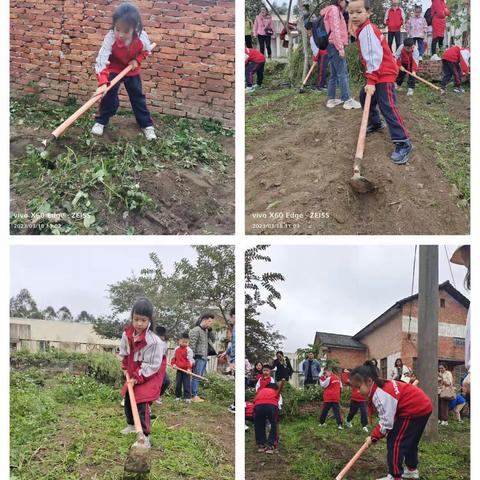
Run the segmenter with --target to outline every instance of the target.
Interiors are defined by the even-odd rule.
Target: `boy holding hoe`
[[[408,162],[408,158],[413,147],[407,130],[396,106],[396,94],[394,86],[399,70],[397,64],[384,36],[377,26],[370,21],[371,9],[371,0],[352,0],[349,4],[350,21],[354,29],[367,83],[360,93],[360,100],[363,108],[364,107],[367,94],[371,96],[371,104],[367,134],[371,134],[383,130],[384,126],[380,116],[381,112],[388,126],[391,138],[395,148],[390,159],[397,165],[402,165]]]

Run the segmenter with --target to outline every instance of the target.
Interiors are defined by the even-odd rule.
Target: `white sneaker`
[[[185,403],[187,404],[191,404],[192,402],[192,400],[190,399],[185,399]]]
[[[366,426],[361,429],[367,433],[369,432],[369,430],[367,426]]]
[[[253,86],[251,87],[246,87],[245,92],[245,93],[250,94],[248,93],[253,93],[255,91],[255,87]]]
[[[352,423],[350,422],[346,422],[345,425],[347,428],[352,428]]]
[[[352,98],[350,98],[350,99],[345,102],[344,101],[343,108],[347,110],[352,109],[360,109],[361,107],[361,106],[360,102],[357,101]]]
[[[414,92],[414,90],[415,89],[409,88],[407,92],[407,96],[413,96]]]
[[[175,400],[176,401],[178,402],[182,400],[181,399],[180,397],[176,397]]]
[[[125,401],[124,397],[121,401],[121,406],[124,406],[125,405]]]
[[[423,61],[423,57],[421,55],[419,58],[419,61]]]
[[[92,128],[91,132],[93,135],[102,136],[104,131],[104,125],[97,123],[96,122]]]
[[[162,405],[162,403],[163,403],[161,399],[160,398],[156,400],[155,401],[154,403],[158,405]]]
[[[324,424],[319,424],[320,427],[325,427],[326,426],[325,422]]]
[[[338,430],[343,430],[343,426],[342,425],[338,425]]]
[[[442,59],[436,54],[432,56],[431,59],[433,61],[439,61]]]
[[[155,130],[153,126],[150,126],[143,129],[143,131],[145,136],[148,141],[156,140],[157,138],[155,132]]]
[[[408,470],[408,468],[405,468],[405,470],[403,474],[402,479],[418,479],[420,478],[418,469],[412,470]]]
[[[389,474],[385,477],[382,477],[376,480],[393,480],[394,477]]]
[[[124,435],[130,434],[131,433],[135,433],[136,431],[134,425],[126,425],[128,426],[123,429],[122,429],[120,433]]]
[[[394,86],[396,91],[400,90],[400,86],[396,83],[394,83]]]
[[[137,447],[144,448],[148,449],[151,448],[151,445],[149,437],[149,436],[144,435],[144,441],[145,442],[141,443],[138,441],[137,441],[131,446],[133,447]]]
[[[327,102],[326,107],[329,108],[333,108],[343,103],[340,99],[329,99]]]

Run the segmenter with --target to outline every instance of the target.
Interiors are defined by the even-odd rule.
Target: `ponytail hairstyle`
[[[154,325],[153,306],[149,299],[145,297],[140,297],[135,301],[131,311],[131,319],[133,322],[133,317],[135,314],[149,318],[150,323],[149,330],[154,331]]]
[[[123,22],[132,27],[134,31],[139,35],[143,32],[143,25],[139,9],[133,4],[128,2],[120,4],[113,14],[112,23],[112,30],[118,22]]]
[[[382,378],[380,378],[377,367],[373,363],[372,361],[367,361],[360,366],[358,366],[351,371],[349,377],[351,379],[355,377],[359,379],[363,382],[365,382],[370,378],[378,387],[383,388],[385,384],[386,380]]]

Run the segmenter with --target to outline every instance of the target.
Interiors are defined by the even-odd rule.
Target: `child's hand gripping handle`
[[[108,92],[112,88],[119,82],[133,69],[133,65],[129,65],[124,69],[111,81],[106,90],[102,93],[95,95],[91,98],[81,107],[52,132],[51,137],[43,142],[45,146],[52,140],[59,138],[68,127],[70,126],[88,110]],[[154,42],[151,46],[152,51],[156,46]]]
[[[172,365],[173,368],[187,374],[191,376],[199,379],[204,381],[208,381],[208,379],[199,375],[193,373],[189,371],[183,369],[175,365]]]
[[[364,105],[361,124],[358,138],[356,152],[354,162],[354,174],[360,174],[360,164],[364,154],[366,134],[368,123],[371,101],[372,93],[367,91]]]
[[[134,424],[137,435],[137,441],[144,444],[144,436],[142,427],[139,415],[136,401],[132,382],[129,375],[127,371],[125,371],[125,374],[131,407],[132,415],[134,419]]]
[[[372,443],[369,438],[356,453],[336,477],[335,480],[343,480],[345,476],[356,462],[367,449],[371,446]]]

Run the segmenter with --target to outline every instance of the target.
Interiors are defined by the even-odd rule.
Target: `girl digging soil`
[[[355,368],[350,374],[350,382],[351,386],[359,389],[360,393],[368,399],[369,410],[375,407],[379,416],[379,422],[365,442],[370,445],[387,436],[387,453],[388,475],[379,480],[419,479],[418,462],[418,446],[422,435],[432,411],[432,404],[430,399],[420,388],[407,383],[399,382],[392,380],[385,380],[379,377],[376,368],[368,361],[362,365]]]
[[[144,444],[134,443],[135,447],[150,447],[150,406],[152,402],[158,399],[163,381],[163,374],[165,370],[166,362],[167,344],[153,333],[153,306],[147,298],[140,298],[135,301],[131,313],[131,322],[123,333],[120,346],[120,356],[122,356],[122,369],[128,372],[134,391],[145,440]],[[121,434],[135,433],[134,421],[127,387],[126,383],[122,390],[122,394],[125,398],[125,413],[127,421],[127,427],[122,430]]]
[[[92,134],[101,136],[111,117],[115,115],[119,107],[118,93],[121,83],[125,85],[136,120],[148,140],[155,140],[156,137],[152,119],[146,103],[146,98],[142,90],[142,83],[140,75],[140,64],[150,54],[151,44],[147,34],[144,30],[139,11],[133,4],[123,3],[114,12],[112,23],[112,28],[105,37],[96,60],[95,71],[99,86],[94,95],[104,94],[110,81],[130,64],[133,68],[123,80],[105,94],[101,101],[95,118],[96,122],[91,130]]]

